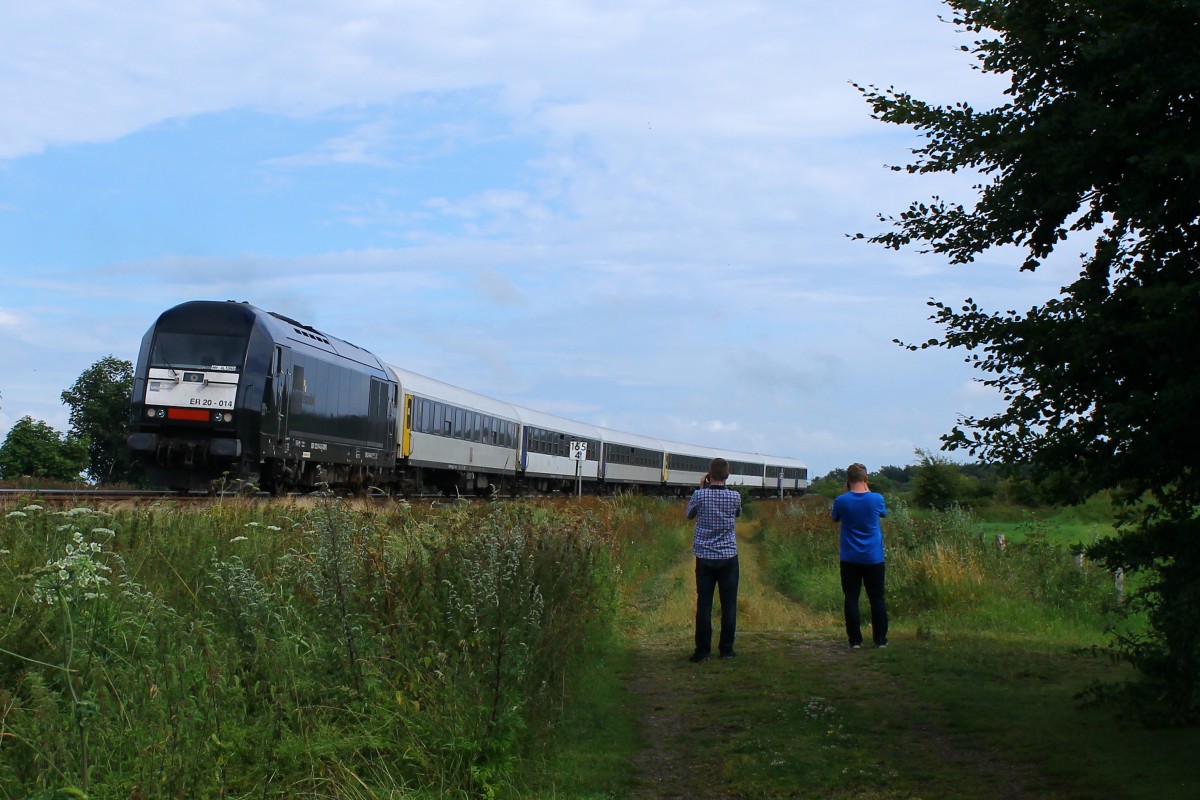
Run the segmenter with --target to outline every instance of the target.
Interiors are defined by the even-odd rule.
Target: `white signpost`
[[[587,450],[587,441],[570,441],[571,453],[571,457],[575,462],[575,469],[577,485],[577,497],[581,497],[581,487],[582,483],[581,476],[581,471],[582,463],[586,460]]]

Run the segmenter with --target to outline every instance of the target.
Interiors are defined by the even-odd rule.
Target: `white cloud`
[[[865,111],[846,80],[899,82],[916,90],[956,88],[955,98],[979,91],[968,81],[951,32],[933,18],[942,6],[933,0],[904,4],[877,2],[857,11],[780,2],[694,4],[668,0],[652,3],[544,2],[414,2],[381,4],[367,0],[309,4],[191,0],[165,4],[141,0],[48,0],[9,7],[0,42],[11,68],[0,79],[0,93],[27,112],[0,120],[0,160],[38,151],[51,144],[110,139],[166,119],[237,107],[311,114],[332,108],[386,103],[400,95],[484,86],[503,86],[504,108],[569,140],[581,136],[647,139],[648,131],[791,140],[796,135],[826,135],[858,128]],[[349,141],[325,156],[364,157]]]
[[[263,163],[268,166],[306,167],[336,164],[353,164],[383,167],[393,166],[394,162],[384,153],[394,141],[394,134],[390,125],[385,120],[362,124],[349,134],[330,139],[315,151],[270,159]]]

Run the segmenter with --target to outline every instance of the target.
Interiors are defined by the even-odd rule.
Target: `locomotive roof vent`
[[[314,328],[277,312],[267,312],[272,316],[293,326],[296,333],[322,342],[332,346],[329,340],[322,335]]]
[[[294,328],[295,332],[301,335],[324,343],[328,345],[331,343],[328,340],[321,336],[315,335],[299,328]]]

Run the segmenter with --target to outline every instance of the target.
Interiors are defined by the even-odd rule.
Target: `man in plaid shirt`
[[[695,520],[693,547],[696,558],[695,574],[697,595],[695,649],[689,661],[698,663],[710,658],[712,631],[711,617],[714,589],[718,589],[721,606],[721,628],[719,642],[720,658],[735,658],[734,644],[739,570],[734,523],[741,512],[741,498],[738,492],[725,486],[729,473],[729,463],[721,457],[711,460],[709,472],[702,478],[701,487],[693,493],[687,505],[686,517]]]

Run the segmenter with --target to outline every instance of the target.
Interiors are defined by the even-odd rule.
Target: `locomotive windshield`
[[[215,369],[229,371],[240,370],[244,359],[247,343],[246,337],[224,335],[158,332],[150,356],[150,366],[174,369],[188,368],[195,369]]]

